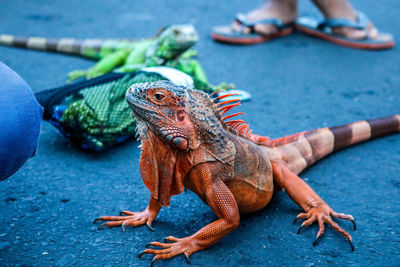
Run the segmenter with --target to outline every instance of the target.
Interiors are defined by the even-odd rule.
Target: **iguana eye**
[[[161,93],[155,93],[154,92],[153,97],[156,101],[162,101],[165,97],[165,95]]]

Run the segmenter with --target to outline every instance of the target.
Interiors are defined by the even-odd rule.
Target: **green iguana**
[[[137,40],[121,39],[91,39],[79,40],[68,38],[54,39],[50,39],[39,37],[18,37],[10,35],[0,35],[0,44],[11,46],[70,54],[81,56],[92,59],[99,60],[94,66],[87,70],[78,70],[70,72],[68,82],[84,77],[88,79],[96,77],[114,70],[118,72],[130,72],[153,66],[166,66],[175,68],[184,72],[215,89],[226,89],[233,88],[233,85],[228,85],[223,83],[215,87],[211,86],[208,82],[207,76],[198,61],[193,58],[198,52],[190,49],[198,40],[198,35],[193,25],[187,25],[172,25],[161,30],[155,37],[151,38]]]
[[[137,120],[141,142],[140,172],[143,180],[151,195],[147,208],[141,212],[122,211],[120,216],[103,216],[94,221],[106,221],[99,228],[121,226],[124,231],[126,226],[146,225],[152,229],[152,223],[162,207],[169,205],[171,196],[181,193],[185,186],[197,194],[214,212],[219,218],[187,237],[167,237],[165,242],[151,242],[140,255],[149,254],[154,255],[152,265],[158,260],[170,258],[182,254],[188,258],[191,254],[210,247],[239,226],[240,214],[256,212],[262,209],[270,202],[274,192],[284,189],[293,201],[297,203],[303,210],[295,219],[305,219],[297,233],[304,227],[317,222],[319,229],[314,244],[315,246],[325,231],[325,224],[329,225],[347,239],[353,251],[352,237],[332,219],[335,218],[347,220],[356,225],[352,216],[336,212],[313,191],[298,175],[302,171],[327,155],[351,145],[385,135],[400,132],[400,115],[373,120],[357,122],[337,127],[317,129],[274,140],[253,134],[246,123],[241,119],[228,120],[239,114],[225,115],[227,111],[240,104],[233,100],[227,100],[218,103],[225,95],[212,100],[206,93],[178,86],[166,81],[132,85],[126,94],[126,98]]]

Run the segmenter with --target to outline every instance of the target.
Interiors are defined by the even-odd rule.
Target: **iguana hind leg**
[[[352,251],[354,251],[354,247],[352,243],[352,239],[351,235],[340,227],[337,223],[333,221],[332,217],[351,221],[356,229],[356,225],[352,216],[347,214],[337,213],[330,208],[304,181],[295,174],[291,172],[284,162],[279,160],[271,160],[274,176],[274,180],[282,187],[286,190],[292,200],[302,207],[305,212],[299,214],[295,219],[294,224],[299,219],[305,219],[298,231],[298,235],[304,227],[312,224],[317,221],[319,226],[319,230],[313,245],[315,246],[320,238],[322,237],[325,231],[325,223],[331,226],[335,230],[344,236],[350,243]]]

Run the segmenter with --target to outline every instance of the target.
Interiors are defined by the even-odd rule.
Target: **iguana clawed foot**
[[[343,229],[334,221],[333,221],[331,217],[347,220],[352,222],[355,230],[356,230],[356,225],[353,216],[341,213],[337,213],[330,208],[326,203],[322,203],[313,208],[311,208],[308,212],[299,214],[294,221],[294,225],[299,219],[304,219],[304,220],[297,233],[300,234],[301,230],[306,226],[310,225],[316,221],[318,222],[319,228],[315,241],[313,242],[313,246],[317,245],[318,240],[322,237],[325,231],[325,223],[329,224],[332,228],[341,234],[349,241],[352,251],[354,251],[354,247],[352,243],[352,238],[350,234]]]
[[[151,254],[155,255],[152,260],[151,267],[157,260],[167,259],[171,258],[180,254],[184,254],[188,264],[190,264],[189,256],[194,253],[198,251],[203,249],[194,238],[190,237],[182,238],[178,238],[171,236],[164,239],[165,242],[169,241],[170,243],[152,242],[147,245],[145,250],[137,257],[141,258],[144,254]],[[147,248],[151,246],[156,247],[163,249],[157,249]]]
[[[138,212],[124,211],[120,212],[120,215],[129,215],[127,216],[102,216],[94,220],[94,223],[97,223],[99,221],[107,221],[100,225],[97,229],[101,229],[106,226],[110,227],[121,226],[123,232],[127,226],[131,226],[136,227],[145,224],[152,231],[154,231],[152,224],[156,215],[151,212],[147,209],[142,212]]]

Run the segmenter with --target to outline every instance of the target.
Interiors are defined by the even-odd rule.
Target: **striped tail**
[[[138,42],[133,40],[90,39],[81,40],[69,38],[53,39],[49,39],[41,37],[20,37],[1,34],[0,37],[0,44],[10,46],[29,49],[47,51],[81,56],[93,59],[100,59],[103,55],[105,47],[107,52],[115,51],[118,48],[129,43]]]
[[[292,141],[286,144],[279,145],[275,147],[288,163],[289,168],[294,172],[298,174],[305,169],[326,156],[332,153],[355,144],[383,136],[400,132],[400,115],[396,115],[392,116],[371,120],[366,120],[340,126],[329,128],[323,128],[303,133]]]

